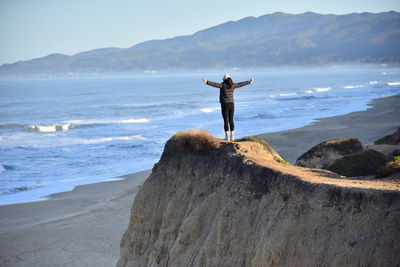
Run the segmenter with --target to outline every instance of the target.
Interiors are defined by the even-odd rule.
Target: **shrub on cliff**
[[[221,147],[221,141],[211,135],[208,131],[202,130],[190,130],[186,131],[183,131],[174,135],[168,142],[166,146],[170,152],[176,151],[195,150],[201,152],[208,153],[216,150]]]
[[[288,165],[292,165],[291,164],[282,158],[272,147],[267,141],[265,138],[258,137],[254,136],[248,136],[235,140],[238,142],[255,142],[261,144],[264,148],[267,151],[271,154],[274,160],[282,164]]]
[[[327,169],[336,173],[349,177],[360,176],[375,175],[379,169],[386,163],[386,159],[384,155],[376,151],[371,149],[363,152],[344,156],[338,159],[332,164],[327,167]]]
[[[398,156],[393,158],[393,160],[389,162],[384,166],[379,169],[376,175],[376,178],[384,178],[390,175],[400,172],[400,156]]]

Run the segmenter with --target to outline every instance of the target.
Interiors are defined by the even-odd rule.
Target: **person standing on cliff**
[[[220,101],[221,105],[222,115],[224,122],[225,140],[234,141],[234,100],[233,95],[234,89],[248,85],[252,83],[255,80],[252,78],[248,81],[241,82],[237,83],[234,83],[229,74],[223,76],[222,83],[218,83],[209,81],[205,78],[203,78],[204,83],[213,87],[220,88]],[[229,131],[230,126],[230,140],[228,135]],[[227,126],[229,121],[229,127]]]

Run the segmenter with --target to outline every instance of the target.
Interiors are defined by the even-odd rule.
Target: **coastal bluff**
[[[120,256],[117,266],[349,266],[398,266],[400,262],[400,185],[393,181],[348,179],[326,170],[299,167],[286,164],[266,142],[246,139],[235,142],[225,142],[215,138],[205,132],[183,132],[174,136],[167,142],[160,160],[153,168],[152,172],[137,194],[132,207],[129,225],[122,238]]]

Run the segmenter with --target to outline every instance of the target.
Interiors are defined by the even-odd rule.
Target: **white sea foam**
[[[130,119],[118,121],[115,121],[115,123],[127,124],[134,123],[145,123],[149,122],[149,119],[143,118],[139,118],[141,119]],[[110,122],[108,123],[112,123],[114,122]]]
[[[387,73],[386,72],[382,72],[382,75],[387,75]]]
[[[369,81],[370,85],[374,85],[378,84],[378,81],[370,81],[370,83]]]
[[[114,139],[116,140],[147,140],[146,138],[141,135],[135,135],[133,136],[118,137]]]
[[[108,142],[113,140],[113,138],[109,137],[107,138],[91,139],[85,140],[81,140],[80,143],[83,144],[95,144],[99,143]]]
[[[325,88],[314,88],[313,91],[318,92],[323,92],[331,90],[331,87],[327,87]]]
[[[400,85],[400,82],[388,82],[387,85],[391,86],[395,86]]]
[[[65,131],[69,130],[71,125],[69,124],[55,124],[53,125],[38,125],[28,126],[29,130],[37,132],[52,132],[61,131]]]
[[[324,88],[315,88],[308,90],[303,91],[304,93],[309,94],[317,92],[323,92],[331,90],[331,87],[328,87]]]
[[[79,127],[99,125],[112,124],[122,124],[141,123],[145,123],[149,122],[149,119],[143,118],[138,118],[140,119],[136,119],[114,120],[116,121],[110,120],[86,120],[88,121],[80,120],[73,120],[65,121],[59,124],[47,125],[33,125],[28,127],[29,130],[37,132],[50,132],[63,131],[67,131],[73,128],[77,128]]]
[[[298,93],[282,93],[278,95],[283,97],[287,96],[293,96],[297,94]]]
[[[101,143],[114,141],[119,140],[147,140],[146,138],[141,135],[133,135],[135,136],[130,136],[114,137],[110,137],[94,139],[89,139],[85,140],[83,139],[79,141],[78,142],[78,143],[83,144],[96,144]]]
[[[0,142],[3,141],[3,137],[0,136]]]
[[[361,85],[347,85],[349,86],[344,86],[345,89],[348,89],[361,88],[365,86]]]
[[[204,108],[199,110],[203,112],[205,113],[209,113],[222,109],[219,107],[213,107],[211,108]]]
[[[276,96],[277,95],[272,95],[272,94],[268,96],[271,98],[275,98]]]
[[[0,165],[0,173],[6,170],[3,165]]]
[[[70,178],[58,180],[57,182],[62,183],[67,183],[81,181],[86,179],[83,177],[77,177],[75,178]]]

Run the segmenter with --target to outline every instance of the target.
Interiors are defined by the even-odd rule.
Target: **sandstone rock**
[[[175,137],[168,141],[160,161],[155,165],[150,176],[137,194],[132,208],[130,223],[121,241],[121,253],[117,266],[306,266],[396,266],[400,261],[400,189],[381,182],[345,180],[328,171],[290,166],[278,163],[260,144],[253,142],[226,143],[216,142],[209,145],[201,141],[183,137]]]
[[[363,148],[362,143],[358,140],[354,138],[342,138],[340,139],[336,139],[323,142],[315,146],[305,153],[300,156],[296,161],[296,165],[304,167],[326,169],[330,165],[337,159],[343,156],[355,153],[362,152]]]

